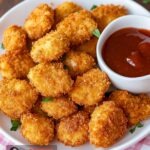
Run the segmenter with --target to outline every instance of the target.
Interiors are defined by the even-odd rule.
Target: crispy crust
[[[48,118],[35,114],[28,113],[21,116],[21,124],[22,122],[21,129],[21,133],[25,139],[27,139],[31,144],[43,146],[41,145],[48,145],[54,138],[54,124],[52,120]]]
[[[69,51],[69,49],[70,43],[68,39],[65,35],[60,33],[61,32],[55,31],[53,32],[51,32],[46,35],[42,38],[36,41],[33,45],[31,52],[31,56],[35,62],[49,62],[54,60],[58,60],[63,54]]]
[[[110,85],[110,82],[108,77],[105,73],[101,71],[97,68],[93,69],[92,69],[85,73],[81,76],[78,76],[76,80],[72,90],[71,89],[70,95],[73,101],[78,104],[81,105],[94,105],[101,101],[104,96],[105,93],[108,89]]]
[[[74,147],[77,146],[81,145],[87,142],[88,140],[88,129],[89,129],[88,125],[89,121],[89,117],[87,113],[82,111],[79,111],[79,112],[69,117],[65,118],[61,120],[57,127],[57,136],[58,140],[66,145]]]
[[[22,50],[26,49],[27,36],[25,31],[22,28],[22,27],[16,25],[12,25],[8,27],[4,32],[3,39],[3,43],[5,50],[9,51],[18,50],[22,51]]]
[[[89,128],[90,136],[89,134],[90,142],[90,143],[95,145],[97,147],[102,147],[106,148],[109,147],[119,140],[119,139],[123,137],[127,131],[127,118],[126,118],[124,113],[123,113],[122,109],[118,108],[116,104],[113,102],[104,102],[104,103],[96,108],[92,114],[91,119],[89,124]]]
[[[70,74],[73,77],[77,77],[75,76],[80,75],[93,68],[95,65],[96,64],[95,61],[92,56],[91,56],[84,52],[71,51],[67,53],[65,57],[65,60],[63,62],[68,68],[68,70]]]
[[[101,5],[93,10],[92,13],[95,19],[98,24],[98,27],[100,31],[103,31],[106,26],[112,21],[118,18],[119,17],[127,15],[128,13],[127,9],[122,6],[118,5],[114,5],[110,4],[111,5]]]
[[[38,97],[38,93],[36,91],[27,81],[23,80],[11,79],[13,80],[1,80],[0,83],[0,107],[1,111],[5,113],[8,116],[13,119],[19,119],[22,114],[28,112],[32,107],[36,101]]]
[[[41,102],[41,109],[48,114],[49,117],[53,117],[55,119],[60,119],[64,117],[66,117],[76,112],[78,109],[77,107],[72,101],[65,97],[61,97],[59,98],[55,98],[51,101],[47,102]]]
[[[80,10],[82,11],[76,12],[71,14],[62,21],[57,25],[57,30],[61,32],[67,36],[70,40],[72,45],[77,45],[82,43],[87,40],[91,40],[90,39],[92,36],[92,32],[97,28],[97,24],[96,23],[93,19],[91,13],[85,10]]]
[[[68,71],[63,69],[63,64],[61,63],[42,63],[37,65],[31,69],[28,75],[28,77],[31,82],[41,94],[42,96],[49,97],[58,97],[69,92],[71,89],[73,82],[73,81],[70,76],[69,77]]]
[[[29,71],[31,67],[33,67],[35,64],[31,58],[28,52],[26,51],[15,50],[13,51],[9,51],[6,53],[0,56],[0,72],[3,78],[9,78],[7,79],[18,78],[25,78]]]
[[[46,4],[42,3],[44,4],[41,4],[33,10],[26,20],[24,24],[24,29],[25,29],[27,33],[29,38],[33,40],[37,40],[38,39],[47,33],[51,28],[54,22],[54,12],[50,6]]]
[[[129,121],[129,126],[135,125],[141,121],[142,121],[150,117],[150,97],[147,95],[146,94],[134,95],[126,91],[114,91],[110,96],[108,100],[114,101],[120,107],[123,109]]]

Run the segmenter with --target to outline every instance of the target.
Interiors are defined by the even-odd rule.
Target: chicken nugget
[[[36,91],[28,82],[24,80],[14,79],[10,80],[6,79],[4,81],[4,79],[0,81],[0,108],[2,112],[3,112],[8,116],[13,119],[19,119],[23,113],[25,113],[29,111],[35,103],[38,97],[38,93]]]
[[[110,82],[108,77],[107,74],[101,71],[97,68],[93,69],[92,69],[82,75],[83,76],[78,76],[72,89],[70,93],[70,95],[73,101],[78,104],[81,105],[94,105],[101,101],[104,96],[105,93],[108,89],[110,85]]]
[[[119,90],[117,91],[113,91],[108,100],[114,101],[117,105],[123,109],[129,121],[128,122],[129,126],[135,125],[141,121],[142,121],[150,117],[150,97],[147,95],[146,94],[134,95],[126,91],[123,91]]]
[[[55,22],[56,24],[72,13],[76,12],[82,9],[81,7],[76,4],[72,2],[63,2],[63,3],[56,7],[55,12]]]
[[[0,72],[3,78],[11,79],[14,78],[25,78],[29,71],[31,67],[33,67],[35,64],[31,58],[28,52],[26,51],[15,50],[13,51],[9,51],[6,53],[0,56]]]
[[[68,71],[63,68],[63,64],[61,63],[41,63],[30,69],[30,73],[29,71],[28,77],[31,82],[41,94],[42,96],[49,97],[58,97],[69,92],[71,89],[73,82],[73,81],[70,76],[69,77]]]
[[[34,9],[25,21],[24,26],[25,31],[27,32],[29,38],[33,40],[36,40],[40,38],[48,32],[51,28],[54,22],[54,12],[51,7],[47,4],[43,3],[44,4],[41,4]]]
[[[88,127],[89,121],[89,117],[87,113],[83,111],[80,111],[75,114],[66,118],[62,119],[58,125],[57,128],[57,136],[58,140],[66,145],[74,147],[74,146],[78,146],[84,144],[88,141],[88,133],[89,125]]]
[[[89,134],[90,143],[95,145],[97,147],[102,147],[107,148],[114,144],[116,142],[126,134],[127,130],[127,119],[124,113],[123,114],[123,110],[118,107],[117,106],[115,103],[110,101],[111,102],[105,102],[101,105],[96,108],[92,114],[91,119],[89,124],[89,128],[90,136]]]
[[[72,45],[77,45],[82,43],[87,40],[90,40],[91,36],[92,38],[93,30],[94,32],[96,28],[97,30],[97,24],[92,17],[91,13],[85,10],[80,10],[82,11],[76,12],[71,14],[62,21],[57,25],[57,30],[65,34],[70,40]]]
[[[77,77],[75,76],[80,75],[93,68],[95,65],[96,64],[94,58],[86,53],[84,52],[71,51],[69,52],[65,55],[65,58],[63,62],[67,67],[69,72],[72,77]]]
[[[96,47],[98,39],[94,37],[93,38],[88,41],[87,41],[82,44],[75,47],[74,48],[75,51],[78,51],[85,52],[90,55],[94,58],[96,59]]]
[[[27,43],[27,37],[26,33],[22,28],[22,27],[15,25],[11,25],[13,26],[9,26],[4,32],[3,39],[3,45],[5,49],[5,50],[9,51],[18,50],[22,51],[22,50],[26,49]]]
[[[72,101],[65,97],[60,97],[58,98],[54,98],[51,100],[47,102],[43,101],[41,103],[41,109],[48,114],[49,117],[53,117],[55,119],[60,119],[64,117],[66,117],[76,112],[78,109],[77,107]]]
[[[48,145],[54,138],[54,125],[53,121],[49,118],[44,117],[40,115],[30,113],[26,113],[21,116],[21,133],[25,139],[27,139],[31,144],[43,146],[41,145]]]
[[[31,56],[35,62],[49,62],[54,60],[58,60],[63,54],[69,51],[70,42],[67,37],[63,34],[59,32],[55,31],[50,33],[49,33],[42,38],[36,41],[33,45],[31,52]]]
[[[122,16],[124,16],[128,14],[128,13],[127,9],[122,6],[118,5],[114,5],[110,4],[111,5],[101,5],[96,8],[92,10],[92,13],[95,19],[98,24],[98,27],[100,31],[103,31],[106,26],[111,22],[116,19]]]

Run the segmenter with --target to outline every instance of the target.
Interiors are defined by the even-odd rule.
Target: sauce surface
[[[148,30],[141,29],[135,28],[125,28],[120,30],[119,30],[112,34],[106,41],[103,47],[102,54],[102,56],[106,64],[114,71],[124,76],[129,77],[138,77],[150,74],[150,31]]]

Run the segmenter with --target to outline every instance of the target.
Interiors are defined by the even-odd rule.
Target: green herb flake
[[[139,128],[142,128],[144,125],[139,122],[136,126]]]
[[[145,4],[149,4],[150,2],[150,0],[143,0],[144,5]]]
[[[144,125],[139,122],[139,123],[136,124],[135,127],[129,130],[131,132],[129,133],[134,133],[137,127],[138,128],[142,128]]]
[[[93,9],[97,8],[97,5],[93,5],[90,10],[95,10]]]
[[[99,38],[101,34],[99,30],[100,29],[95,29],[97,30],[94,30],[92,34],[96,37]]]
[[[16,131],[21,124],[19,120],[11,120],[11,122],[12,126],[10,130],[12,131]]]
[[[2,42],[1,47],[1,49],[4,49],[4,46]]]
[[[46,102],[53,101],[53,98],[51,97],[46,97],[48,98],[44,98],[43,97],[42,102]]]
[[[134,128],[133,128],[129,130],[131,134],[132,133],[133,134],[135,132],[136,128],[135,126]]]

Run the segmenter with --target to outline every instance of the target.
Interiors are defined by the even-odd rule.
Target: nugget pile
[[[93,36],[93,32],[98,29],[101,31],[113,20],[119,17],[127,14],[127,10],[123,6],[111,5],[103,5],[89,11],[72,2],[64,2],[54,9],[47,4],[41,4],[33,10],[25,21],[23,26],[12,25],[4,31],[3,40],[3,45],[6,52],[0,56],[0,72],[3,78],[0,82],[0,110],[13,120],[22,122],[20,131],[24,138],[34,145],[48,145],[54,140],[55,136],[60,142],[73,147],[84,144],[89,141],[97,147],[109,147],[115,143],[127,133],[129,127],[138,123],[143,120],[147,119],[150,115],[150,99],[147,95],[141,94],[136,96],[126,91],[115,91],[106,97],[106,93],[111,85],[109,78],[106,73],[100,70],[96,65],[96,50],[97,38]]]

